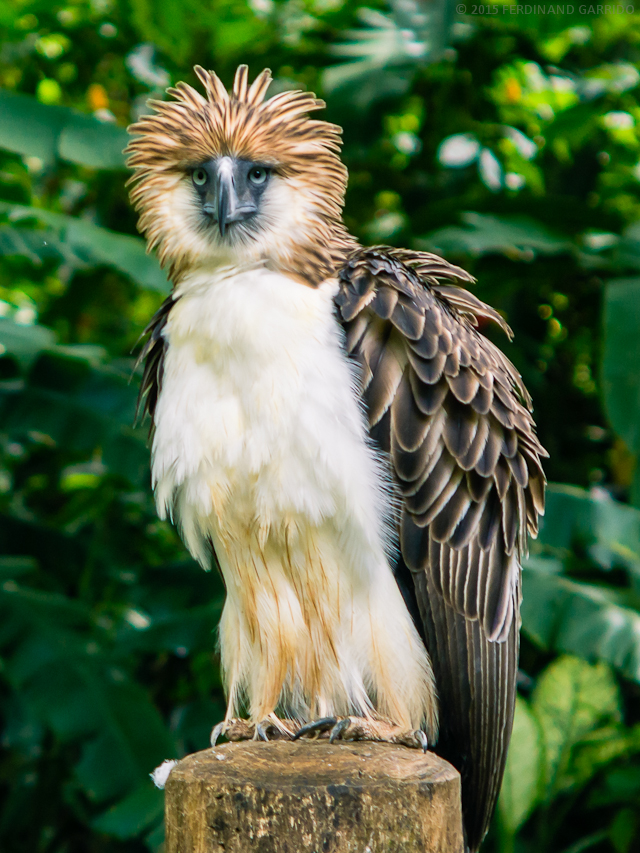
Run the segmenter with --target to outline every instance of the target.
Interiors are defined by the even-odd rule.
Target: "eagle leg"
[[[348,716],[340,718],[336,717],[325,717],[301,727],[293,736],[293,741],[307,735],[327,736],[331,744],[337,741],[351,741],[360,740],[404,745],[411,748],[421,749],[426,753],[429,744],[426,733],[420,729],[414,730],[404,730],[400,727],[388,722],[361,717]]]
[[[219,738],[224,735],[228,741],[235,742],[245,740],[260,740],[265,741],[283,739],[291,739],[296,728],[296,723],[290,720],[282,720],[272,714],[258,723],[254,723],[247,719],[237,718],[227,719],[217,724],[212,730],[210,740],[211,746],[215,747]]]

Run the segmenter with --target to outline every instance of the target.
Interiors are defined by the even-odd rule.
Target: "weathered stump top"
[[[459,774],[451,765],[433,754],[398,746],[366,742],[330,745],[326,740],[297,742],[247,742],[227,744],[186,757],[173,768],[166,786],[166,853],[307,853],[463,853]]]

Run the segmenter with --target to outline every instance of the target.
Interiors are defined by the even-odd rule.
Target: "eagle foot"
[[[280,719],[272,714],[263,720],[257,723],[241,718],[234,718],[222,721],[213,728],[210,739],[211,746],[215,747],[219,738],[224,735],[228,741],[235,742],[246,740],[259,740],[266,741],[292,738],[296,725],[293,721]]]
[[[425,753],[429,746],[427,736],[421,729],[411,730],[405,730],[389,722],[360,717],[348,716],[350,717],[324,717],[303,726],[297,730],[292,739],[296,740],[304,736],[313,736],[317,738],[328,737],[330,744],[339,741],[367,741],[388,743],[404,745],[411,748],[421,749]]]

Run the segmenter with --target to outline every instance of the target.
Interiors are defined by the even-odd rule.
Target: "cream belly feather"
[[[332,300],[338,285],[332,279],[317,288],[259,266],[201,269],[182,282],[163,334],[168,342],[162,388],[155,416],[152,471],[159,514],[173,515],[193,556],[208,568],[213,544],[228,592],[220,626],[221,657],[229,700],[228,717],[236,714],[239,702],[246,699],[253,722],[262,721],[277,708],[304,721],[333,714],[381,715],[406,728],[435,727],[435,693],[429,660],[400,594],[388,562],[387,524],[392,505],[382,468],[368,443],[350,366],[343,352]]]

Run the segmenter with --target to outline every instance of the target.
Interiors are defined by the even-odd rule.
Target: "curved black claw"
[[[270,725],[269,721],[262,721],[264,722],[257,723],[255,727],[255,732],[254,739],[259,739],[266,742],[269,742],[269,738],[267,732],[267,725]]]
[[[424,754],[428,751],[429,745],[428,739],[426,733],[419,729],[414,732],[414,734],[422,749]]]
[[[420,729],[412,730],[404,730],[394,724],[383,721],[357,717],[326,717],[302,726],[293,736],[293,740],[312,734],[320,735],[329,731],[329,741],[332,745],[338,741],[366,741],[397,744],[416,749],[421,749],[425,754],[428,750],[429,744],[426,733]]]
[[[329,739],[330,743],[334,743],[336,740],[341,739],[343,734],[347,731],[351,724],[350,718],[346,717],[335,723],[331,731]]]
[[[334,729],[339,723],[336,717],[325,717],[303,726],[293,735],[293,740],[296,740],[305,735],[313,733],[319,733]]]
[[[222,721],[215,726],[212,730],[210,738],[210,743],[212,748],[216,748],[215,747],[219,738],[223,733],[226,726],[226,721]]]

